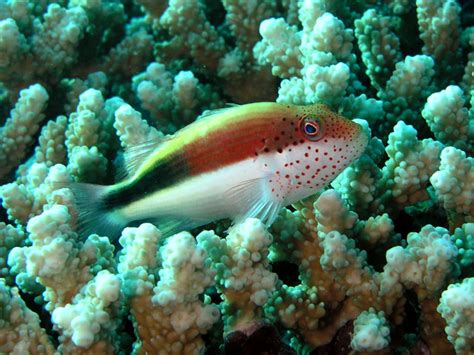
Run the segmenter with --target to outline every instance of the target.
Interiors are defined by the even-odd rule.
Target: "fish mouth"
[[[340,143],[345,144],[347,150],[346,154],[351,157],[351,161],[359,158],[364,152],[368,144],[370,137],[369,129],[364,122],[357,122],[360,120],[346,120],[347,127],[349,132],[347,136],[343,138],[344,143],[342,142]]]
[[[360,134],[361,138],[361,142],[362,150],[365,150],[366,146],[368,145],[369,139],[370,138],[369,134],[363,127],[359,125],[361,128],[361,132]]]
[[[365,120],[355,119],[351,120],[338,114],[333,122],[333,125],[329,126],[328,129],[329,135],[337,141],[337,145],[341,147],[345,152],[345,154],[351,161],[361,156],[365,150],[370,138],[370,130],[366,121]]]
[[[356,140],[360,153],[361,151],[360,156],[364,151],[365,149],[368,144],[370,138],[370,134],[368,131],[368,127],[364,127],[367,125],[363,123],[365,121],[355,120],[354,120],[350,122],[354,125],[355,131]]]

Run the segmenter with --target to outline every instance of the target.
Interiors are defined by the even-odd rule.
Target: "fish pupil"
[[[318,131],[317,126],[312,123],[307,122],[305,125],[305,133],[309,135],[313,135],[317,133]]]
[[[321,124],[321,123],[320,119],[316,118],[306,118],[301,121],[300,126],[301,130],[303,133],[306,139],[315,142],[321,139],[323,136],[324,127]]]

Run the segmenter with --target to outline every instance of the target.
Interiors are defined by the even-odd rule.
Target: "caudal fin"
[[[119,214],[119,213],[105,203],[105,197],[107,196],[108,186],[97,185],[85,183],[72,183],[69,187],[72,191],[75,198],[78,214],[78,221],[77,225],[79,235],[85,240],[90,234],[97,234],[101,236],[106,236],[113,240],[117,239],[127,223]]]

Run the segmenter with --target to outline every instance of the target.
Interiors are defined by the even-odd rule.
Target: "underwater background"
[[[379,0],[357,1],[313,0],[168,0],[103,1],[99,0],[40,1],[0,0],[0,281],[0,353],[25,354],[345,354],[354,353],[399,354],[474,354],[474,1],[438,0]],[[323,191],[282,210],[270,228],[257,219],[249,219],[226,232],[231,222],[221,221],[162,240],[159,226],[145,223],[124,229],[117,243],[94,233],[83,240],[78,236],[77,210],[71,190],[61,187],[72,181],[112,185],[125,148],[176,132],[207,110],[262,100],[301,105],[321,103],[362,124],[371,137],[366,150]]]

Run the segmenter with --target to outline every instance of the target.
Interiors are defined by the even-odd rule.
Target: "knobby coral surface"
[[[474,350],[474,56],[473,1],[439,0],[342,1],[322,0],[230,0],[20,1],[0,0],[0,281],[0,353],[188,354],[213,353],[281,353],[418,352],[472,354]],[[324,103],[361,124],[371,137],[365,153],[337,177],[327,189],[282,210],[270,228],[257,219],[249,219],[227,230],[227,220],[164,239],[158,227],[148,223],[125,228],[115,244],[105,234],[79,238],[75,198],[66,186],[71,181],[112,184],[125,149],[173,133],[196,119],[206,110],[257,101],[274,101],[297,104]]]

